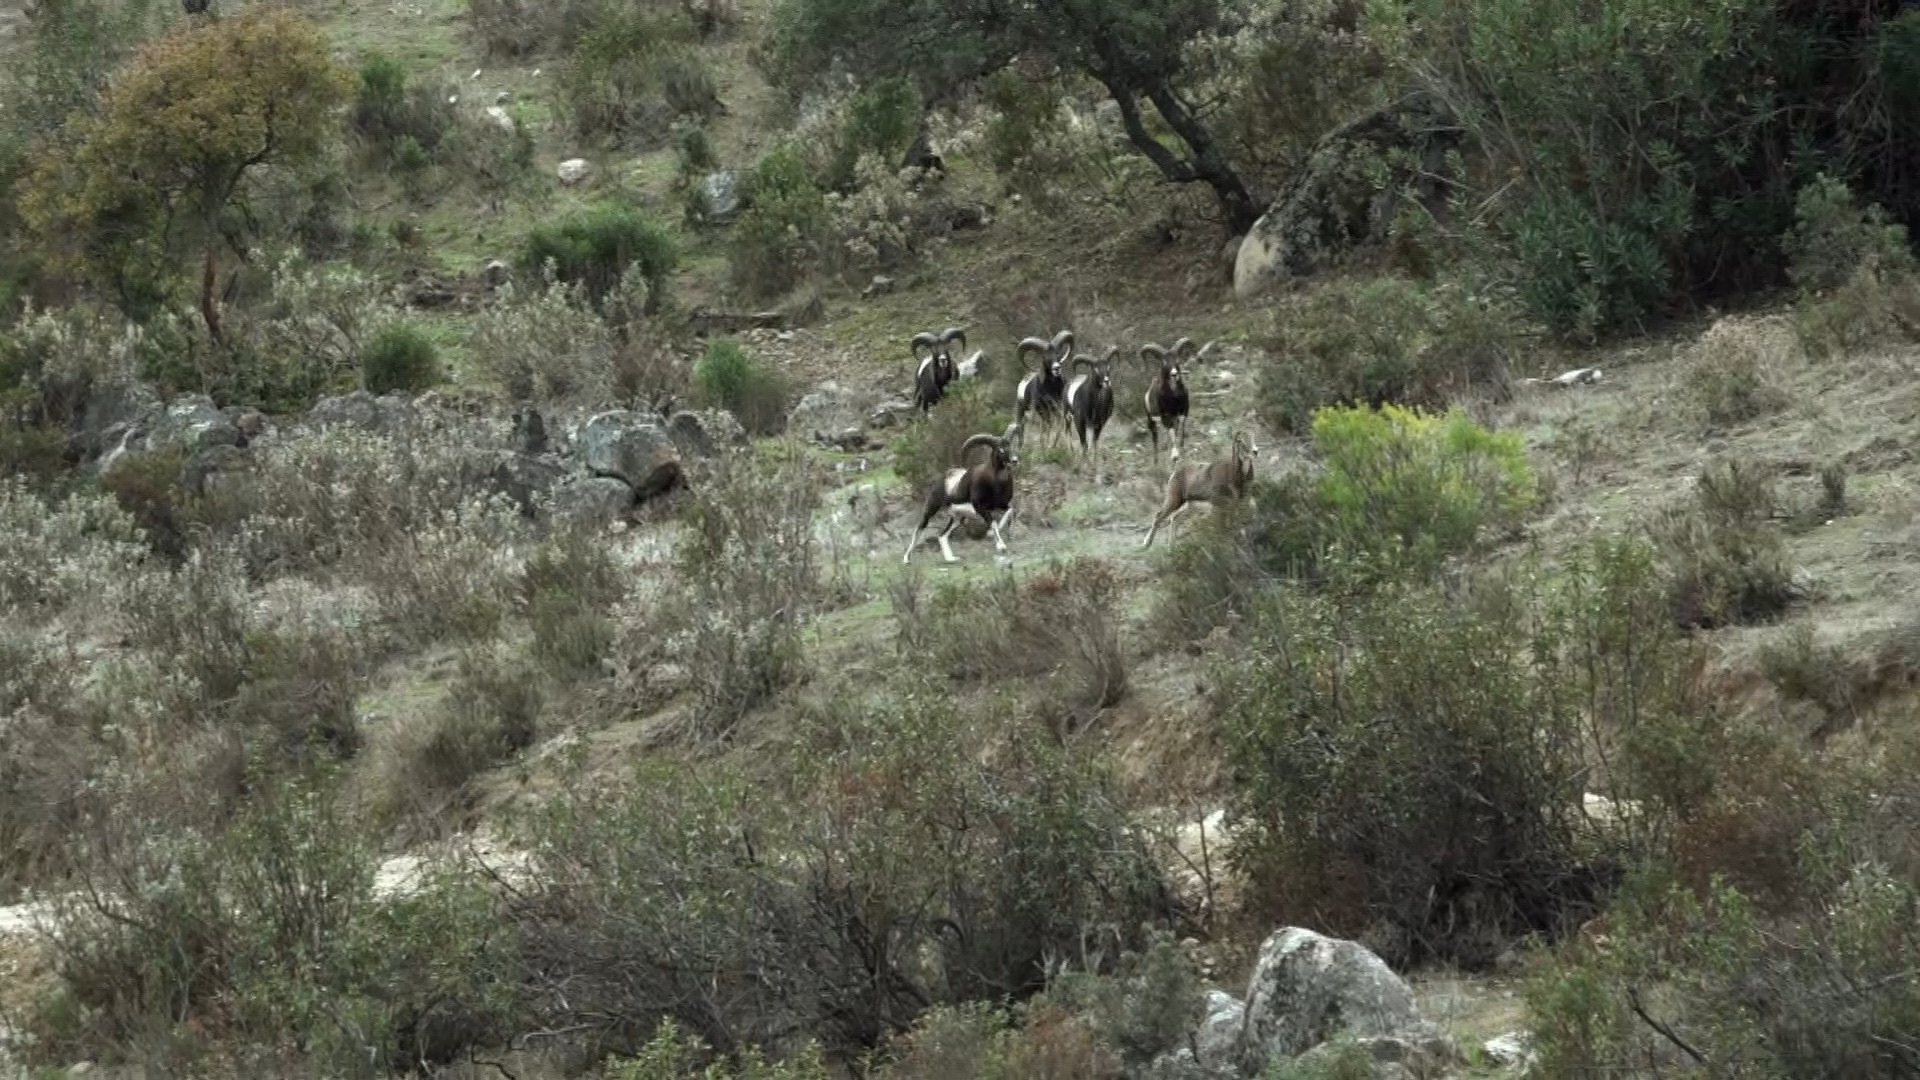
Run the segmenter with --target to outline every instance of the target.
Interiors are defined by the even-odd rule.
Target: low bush
[[[589,532],[563,529],[527,559],[520,586],[521,598],[532,631],[534,656],[560,673],[593,671],[613,646],[614,632],[609,611],[626,595],[622,575],[603,544]]]
[[[393,57],[376,53],[365,58],[360,65],[357,91],[349,116],[353,129],[375,154],[397,169],[404,171],[402,146],[411,146],[423,165],[430,162],[456,119],[451,95],[440,88],[410,83],[406,67]]]
[[[393,323],[379,330],[368,342],[361,361],[363,385],[371,394],[382,395],[398,392],[412,394],[429,388],[441,378],[437,346],[420,328],[406,323]]]
[[[186,455],[178,449],[121,454],[100,474],[100,485],[139,526],[148,544],[164,558],[176,562],[183,558],[191,540],[191,530],[195,520],[195,499],[181,484]]]
[[[758,436],[774,435],[784,430],[791,393],[785,376],[755,359],[741,344],[731,340],[717,340],[710,343],[692,370],[692,383],[703,406],[723,408],[733,413],[749,433]]]
[[[513,939],[496,924],[492,901],[472,883],[443,877],[410,897],[380,900],[373,893],[375,853],[355,829],[327,779],[266,782],[254,807],[219,834],[151,838],[89,877],[90,887],[59,904],[56,962],[61,992],[42,1004],[34,1052],[53,1057],[109,1052],[213,1027],[244,1045],[290,1050],[333,1075],[368,1077],[449,1062],[471,1046],[501,1039],[514,1005]]]
[[[101,583],[124,579],[140,566],[144,551],[137,523],[107,494],[74,493],[58,503],[30,488],[21,477],[0,478],[0,544],[10,555],[0,562],[0,611],[17,617],[24,625],[34,625],[74,607],[102,603]]]
[[[1712,786],[1717,721],[1699,696],[1694,656],[1667,622],[1650,553],[1628,546],[1600,546],[1571,565],[1558,582],[1497,588],[1474,599],[1452,600],[1428,585],[1392,585],[1314,594],[1283,588],[1254,618],[1247,655],[1217,675],[1239,784],[1235,802],[1249,832],[1234,850],[1261,906],[1282,920],[1362,937],[1393,964],[1435,960],[1484,966],[1519,936],[1565,932],[1599,910],[1620,860],[1656,849]],[[1598,791],[1631,809],[1597,847],[1583,840],[1581,805],[1586,791]]]
[[[513,401],[542,403],[603,400],[613,395],[612,382],[618,343],[611,328],[593,311],[583,288],[553,282],[522,295],[513,284],[502,287],[497,302],[475,317],[467,345],[468,356],[483,370],[489,372]]]
[[[801,676],[804,666],[801,632],[821,590],[813,513],[821,481],[802,454],[791,453],[769,463],[730,458],[698,493],[684,515],[685,527],[675,556],[697,697],[699,732],[709,738],[727,737],[745,715]]]
[[[861,88],[848,104],[833,159],[829,166],[826,187],[844,191],[857,185],[856,166],[862,156],[873,154],[889,172],[901,165],[916,133],[923,112],[918,93],[910,81],[900,78],[885,78]]]
[[[1781,385],[1781,368],[1788,361],[1787,348],[1760,327],[1724,321],[1716,324],[1693,348],[1686,386],[1710,424],[1719,426],[1742,423],[1781,410],[1791,401]]]
[[[543,700],[537,674],[526,666],[487,650],[464,652],[443,706],[428,717],[402,777],[406,797],[430,808],[456,795],[470,780],[533,744]]]
[[[1070,975],[1049,990],[1049,997],[1088,1017],[1103,1043],[1117,1051],[1126,1062],[1136,1066],[1148,1065],[1158,1058],[1188,1045],[1188,1041],[1203,1019],[1205,997],[1199,974],[1193,963],[1171,936],[1160,934],[1142,952],[1126,957],[1117,971],[1108,976]]]
[[[576,132],[583,136],[606,136],[618,139],[659,140],[677,117],[707,120],[719,112],[720,104],[712,78],[697,53],[684,47],[692,35],[688,22],[679,13],[635,4],[608,4],[578,39],[560,76],[560,97]]]
[[[783,1061],[769,1062],[758,1048],[744,1048],[734,1061],[712,1061],[712,1050],[696,1037],[684,1034],[669,1020],[663,1022],[654,1036],[630,1058],[614,1057],[607,1062],[604,1073],[607,1080],[829,1080],[831,1074],[817,1044],[810,1043]]]
[[[1773,518],[1777,507],[1773,475],[1763,467],[1736,458],[1711,464],[1698,479],[1692,497],[1665,508],[1648,524],[1649,532],[1660,551],[1669,576],[1673,617],[1680,625],[1702,629],[1768,620],[1784,612],[1799,596]]]
[[[1316,291],[1296,313],[1281,321],[1281,334],[1272,344],[1274,362],[1262,373],[1259,391],[1262,414],[1273,429],[1307,433],[1315,410],[1325,405],[1394,404],[1439,409],[1473,393],[1500,395],[1507,389],[1510,368],[1527,334],[1503,302],[1491,295],[1472,296],[1456,284],[1430,288],[1394,279],[1339,285]]]
[[[566,219],[537,227],[528,234],[519,261],[524,272],[539,276],[550,262],[561,281],[581,284],[596,305],[601,302],[619,285],[631,266],[647,287],[645,310],[656,313],[665,302],[667,283],[678,257],[671,233],[640,210],[606,202]]]
[[[1861,207],[1844,183],[1823,175],[1799,192],[1794,224],[1782,243],[1790,260],[1789,274],[1802,293],[1796,318],[1800,342],[1816,359],[1886,344],[1920,339],[1920,273],[1904,226],[1894,221],[1878,206]]]
[[[830,221],[825,197],[808,170],[804,154],[795,146],[782,146],[761,157],[747,177],[744,192],[750,205],[733,226],[729,254],[730,273],[736,287],[755,297],[769,297],[783,294],[802,282],[809,268],[820,264],[826,254],[824,245]]]
[[[1007,575],[977,586],[942,584],[922,613],[914,605],[900,614],[911,624],[901,626],[902,637],[920,642],[949,677],[959,679],[1031,679],[1038,676],[1053,676],[1044,683],[1062,702],[1076,709],[1101,709],[1117,703],[1127,688],[1127,661],[1120,637],[1119,589],[1112,567],[1096,559],[1082,558],[1055,564],[1022,582]]]

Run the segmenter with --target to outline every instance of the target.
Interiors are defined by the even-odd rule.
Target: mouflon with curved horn
[[[955,341],[963,352],[966,342],[964,328],[950,327],[938,335],[928,332],[917,333],[910,341],[910,348],[918,362],[914,386],[914,405],[925,414],[943,398],[947,387],[956,376],[956,363],[953,357]],[[924,357],[920,352],[923,348],[927,351]]]
[[[995,540],[996,551],[1006,552],[1005,532],[1013,516],[1013,467],[1019,460],[1011,445],[1018,427],[1011,424],[1003,435],[977,434],[966,440],[959,454],[961,465],[934,482],[928,490],[921,519],[913,531],[902,560],[907,564],[931,520],[944,509],[949,515],[949,523],[938,539],[946,563],[957,562],[948,541],[962,514],[986,520]],[[971,452],[983,446],[990,451],[986,459],[970,466],[966,463]]]
[[[1050,342],[1037,337],[1027,337],[1017,344],[1017,355],[1024,367],[1027,353],[1037,353],[1040,358],[1039,365],[1020,381],[1016,389],[1015,426],[1020,432],[1022,443],[1030,414],[1050,433],[1056,432],[1058,423],[1064,412],[1065,366],[1073,351],[1073,333],[1064,329]]]

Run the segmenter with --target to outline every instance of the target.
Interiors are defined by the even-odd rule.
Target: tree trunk
[[[1245,234],[1262,214],[1206,127],[1162,80],[1146,85],[1143,93],[1187,147],[1191,156],[1181,157],[1147,131],[1141,118],[1137,96],[1141,91],[1117,82],[1106,83],[1120,110],[1123,124],[1131,143],[1155,164],[1165,178],[1176,183],[1204,182],[1212,189],[1232,235]]]
[[[216,295],[217,273],[216,243],[210,242],[205,249],[200,307],[202,316],[211,338],[215,344],[224,345],[224,340],[220,317],[219,299]]]

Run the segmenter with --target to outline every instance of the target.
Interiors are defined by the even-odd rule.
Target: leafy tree
[[[316,158],[334,127],[334,111],[348,99],[352,82],[331,59],[327,39],[311,22],[280,8],[259,8],[237,17],[179,31],[145,45],[108,85],[97,114],[76,114],[36,162],[20,203],[29,224],[70,264],[114,284],[124,302],[153,299],[176,250],[197,245],[204,256],[200,311],[214,340],[222,339],[216,291],[219,251],[224,244],[244,255],[245,179],[264,166],[296,168]]]
[[[905,76],[914,79],[927,102],[948,101],[960,87],[1003,69],[1022,56],[1040,56],[1065,71],[1083,74],[1101,82],[1117,103],[1128,138],[1171,182],[1205,182],[1213,191],[1233,232],[1245,231],[1259,217],[1259,210],[1203,116],[1183,91],[1186,45],[1197,37],[1220,28],[1230,0],[1039,0],[1021,5],[996,0],[780,0],[768,53],[781,78],[802,82],[848,68],[869,77]],[[1141,102],[1147,102],[1177,142],[1165,141],[1149,127]]]

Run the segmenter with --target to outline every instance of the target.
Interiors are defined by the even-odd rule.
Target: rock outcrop
[[[588,470],[597,476],[617,479],[627,484],[637,498],[644,500],[669,490],[680,482],[682,475],[682,459],[678,448],[666,428],[653,418],[626,410],[617,410],[596,415],[585,424],[575,444]]]

